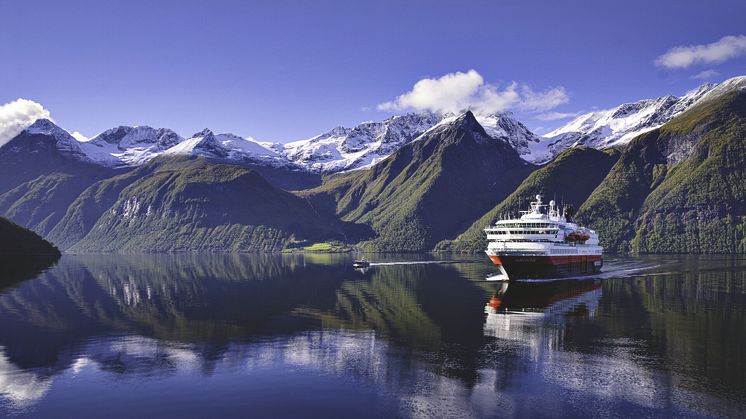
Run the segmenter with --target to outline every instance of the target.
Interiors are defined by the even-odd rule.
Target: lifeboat
[[[586,232],[582,231],[573,231],[566,236],[566,241],[573,242],[583,242],[587,241],[590,237]]]

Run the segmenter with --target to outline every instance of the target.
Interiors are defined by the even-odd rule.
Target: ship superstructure
[[[522,211],[520,218],[503,219],[484,229],[488,240],[487,254],[494,264],[500,266],[501,274],[490,279],[544,278],[576,276],[599,272],[603,264],[603,249],[599,244],[598,234],[593,230],[578,225],[573,218],[570,207],[560,209],[552,199],[548,205],[542,204],[541,195],[536,195],[536,201],[531,202],[529,211]]]

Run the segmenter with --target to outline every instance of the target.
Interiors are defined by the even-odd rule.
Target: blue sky
[[[665,94],[681,94],[701,83],[746,74],[746,23],[746,1],[436,1],[204,1],[71,1],[0,0],[0,104],[24,98],[40,103],[63,128],[90,136],[116,125],[147,125],[172,128],[187,136],[205,127],[268,141],[288,141],[312,136],[337,125],[352,125],[412,109],[447,108],[460,105],[513,110],[531,129],[556,127],[568,119],[545,119]],[[696,46],[668,59],[659,58],[675,47]],[[434,79],[421,85],[416,95],[406,95],[419,80]],[[701,79],[692,78],[705,71]]]

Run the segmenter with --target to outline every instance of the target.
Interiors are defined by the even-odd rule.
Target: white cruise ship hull
[[[556,278],[589,275],[600,272],[603,265],[603,256],[591,254],[565,255],[550,256],[544,255],[501,254],[494,252],[487,251],[488,256],[495,265],[500,265],[509,279],[525,278]]]

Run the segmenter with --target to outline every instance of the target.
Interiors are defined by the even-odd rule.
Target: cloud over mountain
[[[705,64],[720,63],[738,57],[746,55],[746,35],[740,35],[736,36],[726,36],[715,42],[707,44],[684,46],[677,46],[670,49],[655,60],[655,64],[661,67],[670,68],[686,68],[696,64]]]
[[[37,120],[42,118],[51,119],[50,113],[39,103],[26,99],[19,98],[14,101],[0,105],[0,146],[3,145]]]
[[[576,117],[582,114],[582,110],[577,112],[549,112],[536,115],[536,119],[543,121],[552,121],[570,118]]]
[[[466,72],[449,73],[438,78],[425,78],[416,82],[411,90],[398,96],[394,100],[380,104],[376,107],[382,111],[403,111],[408,110],[436,112],[440,113],[453,112],[469,109],[478,114],[488,114],[513,109],[537,112],[547,111],[565,103],[569,100],[567,93],[563,87],[556,87],[543,91],[537,92],[527,85],[513,82],[503,88],[485,81],[481,74],[472,69]]]
[[[711,70],[705,70],[691,76],[690,78],[694,80],[703,80],[712,78],[720,75],[721,74],[717,71],[713,70],[709,69]]]

